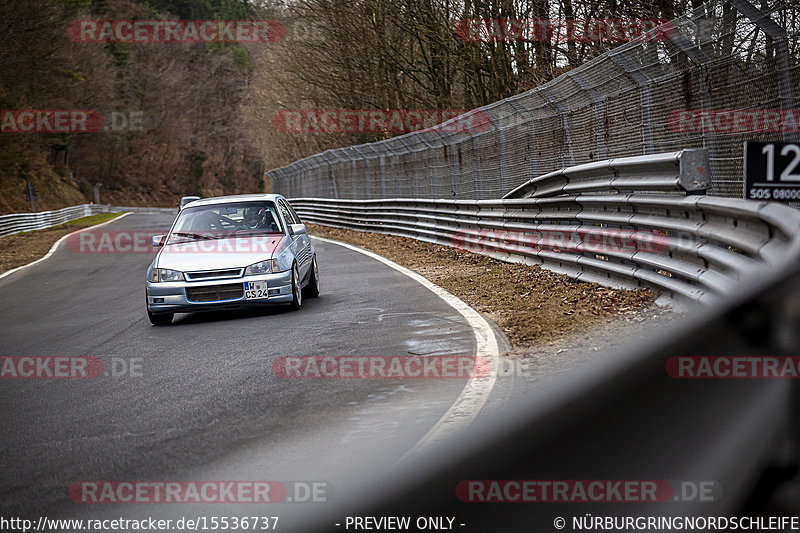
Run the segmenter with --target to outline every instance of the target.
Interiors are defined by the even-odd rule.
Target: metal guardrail
[[[110,212],[126,212],[141,213],[164,214],[168,214],[177,215],[178,211],[178,207],[144,207],[122,206],[109,206]]]
[[[620,158],[580,165],[558,170],[530,180],[503,196],[504,199],[525,197],[540,198],[569,194],[576,194],[592,192],[649,192],[704,193],[711,186],[709,157],[706,149],[690,149],[673,152],[644,156]]]
[[[113,206],[106,204],[84,204],[56,210],[33,213],[19,213],[4,215],[0,215],[0,237],[22,232],[44,229],[62,224],[80,218],[100,213],[125,212],[135,212],[154,213],[177,214],[177,208],[132,207],[124,206]]]
[[[69,221],[102,212],[107,207],[88,204],[84,204],[51,211],[46,211],[34,213],[23,213],[4,215],[0,216],[0,236],[4,236],[25,231],[30,231],[42,229],[62,224]]]
[[[776,266],[800,253],[800,211],[773,203],[695,195],[655,194],[648,182],[652,167],[658,186],[703,183],[686,169],[703,161],[702,154],[687,151],[657,156],[645,156],[601,163],[563,169],[557,176],[549,175],[531,181],[531,187],[518,189],[518,193],[552,195],[563,193],[570,181],[552,185],[566,176],[578,184],[574,190],[614,188],[614,179],[624,180],[626,189],[642,182],[646,191],[621,194],[576,194],[561,196],[491,200],[426,200],[414,199],[350,200],[319,198],[298,198],[290,201],[304,220],[331,226],[401,236],[472,251],[506,261],[535,264],[583,281],[624,288],[651,288],[675,297],[709,304],[731,292],[746,276],[766,267]],[[604,176],[611,169],[624,169],[625,176],[617,178]]]

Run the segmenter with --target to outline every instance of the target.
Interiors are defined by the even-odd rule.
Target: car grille
[[[242,274],[242,268],[237,269],[206,271],[186,272],[187,280],[193,281],[198,280],[216,278],[229,278],[240,277]]]
[[[187,298],[192,301],[202,302],[206,302],[237,299],[243,297],[243,283],[236,284],[216,285],[197,287],[191,287],[187,288]]]

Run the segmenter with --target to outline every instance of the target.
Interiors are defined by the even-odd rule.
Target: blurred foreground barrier
[[[350,494],[338,491],[336,508],[319,508],[300,531],[332,531],[331,524],[350,516],[455,516],[459,532],[500,531],[705,531],[738,529],[733,521],[743,516],[740,529],[789,531],[798,527],[767,522],[777,517],[796,518],[800,512],[797,488],[800,484],[800,396],[796,374],[787,371],[782,378],[724,378],[681,379],[669,370],[677,357],[736,358],[748,367],[781,357],[795,361],[800,340],[800,265],[794,252],[795,263],[764,271],[714,306],[708,306],[668,326],[654,322],[649,336],[609,350],[555,378],[538,379],[530,391],[503,405],[502,416],[481,416],[465,433],[378,476],[362,467],[362,485]],[[478,491],[476,498],[463,497],[471,479],[486,487],[493,480],[589,480],[667,480],[672,489],[664,499],[638,498],[594,501],[586,497],[554,499],[541,484],[531,493],[520,491],[503,500],[509,493]],[[358,458],[344,465],[358,473]],[[710,520],[718,520],[722,527],[708,527]],[[685,525],[698,518],[697,527]],[[625,522],[634,518],[638,527]],[[706,494],[700,487],[713,487]]]

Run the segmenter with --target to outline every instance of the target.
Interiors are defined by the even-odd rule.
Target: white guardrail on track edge
[[[80,218],[100,213],[119,212],[127,211],[140,212],[177,213],[177,208],[153,208],[113,206],[105,204],[83,204],[57,210],[32,213],[19,213],[4,215],[0,215],[0,237],[22,232],[44,229],[62,224]]]

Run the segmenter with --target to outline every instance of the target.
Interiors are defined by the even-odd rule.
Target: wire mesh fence
[[[709,195],[742,197],[744,141],[797,141],[800,82],[800,3],[795,0],[762,0],[758,8],[748,0],[714,0],[634,41],[624,44],[535,89],[489,105],[438,126],[381,141],[322,152],[268,172],[274,190],[289,197],[358,199],[418,198],[496,199],[533,177],[572,165],[613,158],[705,147],[710,153],[712,184]],[[470,128],[452,126],[467,119]]]

